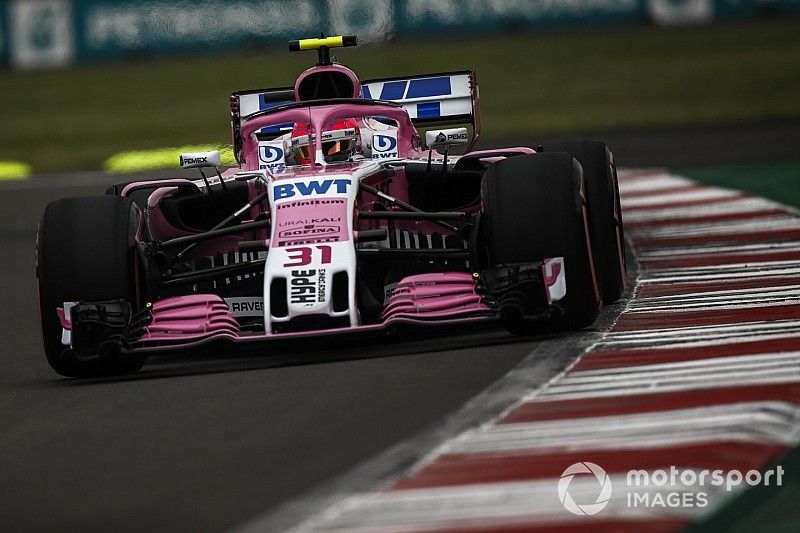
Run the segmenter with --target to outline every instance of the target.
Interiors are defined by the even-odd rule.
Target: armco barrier
[[[101,59],[123,59],[132,55],[156,55],[177,52],[204,52],[245,46],[253,43],[276,44],[301,36],[310,36],[322,31],[331,34],[357,34],[364,41],[381,41],[391,37],[417,34],[454,36],[464,34],[559,26],[630,24],[651,21],[660,24],[704,23],[719,19],[758,16],[765,12],[778,13],[800,12],[800,0],[585,0],[395,0],[235,0],[231,1],[215,0],[12,0],[0,4],[0,65],[8,63],[17,68],[43,68]]]

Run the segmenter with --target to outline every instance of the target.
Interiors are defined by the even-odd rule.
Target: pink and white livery
[[[474,152],[480,129],[478,87],[475,72],[467,71],[362,81],[351,70],[330,60],[330,47],[356,45],[355,35],[291,41],[290,50],[317,50],[320,62],[300,75],[293,87],[235,92],[230,98],[234,154],[239,166],[222,171],[218,151],[181,155],[181,167],[198,169],[200,178],[139,181],[112,186],[105,196],[66,198],[48,205],[38,231],[36,267],[43,338],[48,361],[58,374],[77,377],[137,371],[148,355],[209,346],[218,350],[268,353],[274,340],[359,334],[389,335],[401,328],[496,321],[518,335],[549,329],[578,329],[593,324],[602,305],[619,299],[626,277],[617,178],[612,154],[601,141],[575,141]]]

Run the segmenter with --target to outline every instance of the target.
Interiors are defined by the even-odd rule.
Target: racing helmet
[[[345,161],[361,150],[360,133],[356,120],[351,118],[341,121],[326,125],[323,129],[321,136],[323,156],[326,162]],[[314,160],[315,140],[313,128],[303,123],[296,123],[291,136],[291,151],[298,164],[311,164]]]

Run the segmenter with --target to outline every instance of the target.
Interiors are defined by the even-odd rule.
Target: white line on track
[[[796,261],[775,261],[750,264],[744,263],[729,265],[702,267],[693,267],[685,269],[674,269],[650,272],[648,277],[637,280],[642,284],[676,282],[692,282],[714,280],[729,280],[733,283],[739,280],[753,278],[780,278],[800,274],[800,264]]]
[[[302,524],[291,531],[332,531],[397,533],[412,531],[429,531],[478,528],[483,529],[499,529],[537,525],[579,523],[590,529],[594,520],[623,520],[632,525],[642,520],[641,529],[646,529],[646,521],[660,516],[687,519],[703,513],[705,509],[695,506],[653,508],[629,506],[626,485],[626,476],[613,474],[608,477],[612,486],[619,489],[612,491],[607,507],[597,516],[577,516],[565,511],[558,498],[558,478],[548,478],[531,481],[518,481],[410,489],[375,493],[356,494],[334,506],[325,514]],[[667,487],[636,487],[636,493],[647,494],[652,501],[657,493],[663,500],[669,492],[696,492],[702,488],[710,502],[718,501],[729,494],[721,487],[713,486],[695,487],[678,484]],[[569,486],[570,496],[576,501],[593,501],[597,496],[598,485],[594,478],[574,477]]]
[[[760,297],[767,298],[772,296],[781,297],[787,294],[800,294],[800,284],[796,285],[787,285],[778,287],[766,288],[750,288],[714,291],[700,292],[677,295],[673,295],[646,297],[640,297],[630,302],[627,308],[628,310],[640,307],[645,307],[649,305],[674,303],[678,304],[695,302],[718,301],[732,299],[743,299],[751,297]]]
[[[662,258],[677,259],[686,256],[693,257],[699,255],[746,253],[760,251],[800,251],[800,241],[794,240],[795,241],[773,242],[769,242],[753,244],[735,244],[708,246],[709,245],[702,245],[680,248],[654,249],[638,251],[636,255],[641,260],[657,259]]]
[[[654,192],[671,190],[677,188],[692,185],[697,185],[697,183],[687,179],[670,174],[666,171],[665,173],[654,175],[652,178],[626,182],[620,179],[619,188],[620,195],[623,197],[631,193]]]
[[[790,229],[800,227],[800,221],[792,215],[777,215],[773,214],[757,219],[749,219],[745,221],[722,221],[697,224],[686,224],[654,228],[635,228],[630,231],[631,236],[640,237],[673,237],[703,235],[715,235],[736,232],[753,232],[776,229]]]
[[[585,450],[663,448],[681,445],[728,441],[769,443],[790,446],[800,440],[800,427],[795,426],[800,414],[800,407],[793,403],[777,401],[756,401],[619,415],[578,418],[540,422],[527,422],[500,424],[485,428],[470,430],[455,439],[442,452],[449,454],[458,454],[572,451]]]
[[[758,366],[762,368],[782,367],[789,363],[800,363],[800,351],[788,351],[780,353],[742,355],[660,363],[603,369],[575,371],[569,374],[570,382],[581,382],[604,381],[608,379],[626,379],[631,376],[640,377],[651,377],[687,375],[714,370],[722,372],[732,371],[736,372]]]
[[[776,296],[764,298],[755,297],[736,299],[723,299],[716,301],[700,301],[680,303],[676,302],[666,304],[644,303],[629,307],[627,313],[636,316],[653,313],[663,313],[687,311],[716,311],[750,309],[796,305],[800,304],[800,294],[795,293],[780,297]]]
[[[591,397],[607,397],[637,394],[651,394],[683,390],[700,390],[712,387],[734,387],[746,385],[762,385],[767,386],[772,383],[800,383],[800,367],[795,360],[784,364],[762,368],[757,363],[735,372],[717,368],[700,369],[694,372],[683,372],[669,373],[665,371],[656,376],[629,374],[611,377],[604,380],[580,381],[581,376],[568,376],[542,393],[538,397],[558,399]]]
[[[626,199],[621,199],[622,208],[643,207],[657,207],[663,204],[669,204],[675,202],[708,200],[709,201],[739,196],[743,193],[734,190],[709,187],[706,187],[695,190],[671,193],[660,191],[651,196],[635,197],[630,197]]]
[[[641,341],[652,344],[656,343],[661,344],[670,340],[685,341],[692,339],[700,340],[705,339],[721,338],[729,334],[744,334],[757,338],[760,333],[768,334],[779,333],[791,333],[800,332],[800,320],[789,319],[782,320],[756,321],[742,323],[711,325],[688,326],[680,328],[653,328],[643,331],[623,331],[607,333],[598,344],[606,345],[626,340]]]
[[[701,216],[752,213],[756,213],[780,207],[777,203],[760,198],[752,198],[747,197],[726,202],[703,205],[623,212],[623,218],[625,222],[647,222],[664,221]]]

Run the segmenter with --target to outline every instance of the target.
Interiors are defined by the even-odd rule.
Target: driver
[[[351,117],[342,121],[330,124],[324,127],[321,134],[322,146],[322,154],[326,162],[340,162],[349,161],[355,158],[363,157],[360,131],[357,121]],[[313,163],[315,159],[315,132],[308,125],[301,123],[296,123],[290,137],[290,148],[292,156],[297,164],[305,165]]]

